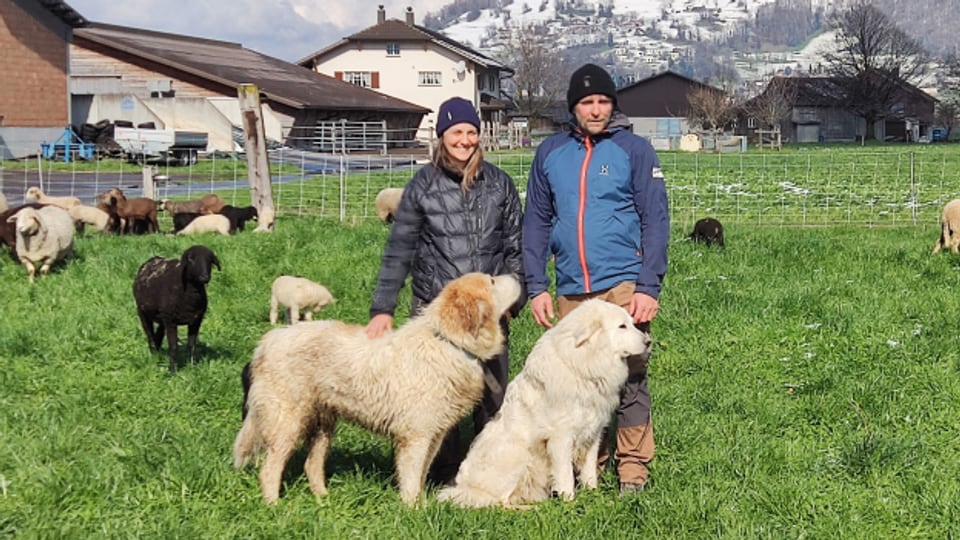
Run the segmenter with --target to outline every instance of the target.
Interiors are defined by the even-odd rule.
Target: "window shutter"
[[[334,73],[334,77],[337,79],[342,81],[343,79],[343,72],[341,71],[335,71]]]
[[[375,72],[377,71],[371,73],[371,87],[374,88],[379,88],[380,86],[379,72]]]

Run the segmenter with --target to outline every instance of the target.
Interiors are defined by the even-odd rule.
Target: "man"
[[[569,130],[546,139],[538,148],[528,179],[523,226],[523,251],[526,285],[534,318],[542,327],[551,328],[555,311],[546,270],[548,255],[555,255],[557,305],[560,318],[589,298],[599,297],[625,307],[638,327],[647,332],[658,311],[660,290],[666,270],[669,233],[668,203],[662,172],[655,152],[647,140],[632,133],[628,119],[617,108],[616,88],[609,74],[599,66],[588,64],[573,72],[567,94],[568,107],[574,118]],[[621,496],[642,490],[649,477],[648,465],[654,456],[654,439],[647,379],[647,357],[629,358],[630,376],[622,393],[617,414],[616,454]],[[600,448],[600,466],[608,459],[605,441]]]

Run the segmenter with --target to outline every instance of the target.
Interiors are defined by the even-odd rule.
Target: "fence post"
[[[155,187],[153,178],[154,170],[153,166],[149,165],[144,165],[142,168],[142,196],[151,199],[155,199]]]
[[[917,202],[919,198],[916,187],[915,168],[915,154],[912,150],[909,154],[910,158],[910,171],[911,193],[911,198],[913,203],[911,206],[912,222],[915,227],[917,223]]]
[[[246,155],[252,203],[262,215],[264,208],[270,207],[271,211],[266,215],[275,216],[272,194],[272,186],[266,147],[266,138],[262,115],[259,90],[255,84],[239,84],[238,89],[238,94],[245,137],[244,146]],[[257,226],[266,229],[272,229],[273,223],[261,223]]]

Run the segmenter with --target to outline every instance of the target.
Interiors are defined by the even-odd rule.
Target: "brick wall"
[[[0,86],[0,125],[7,127],[32,127],[65,126],[69,123],[69,101],[67,79],[68,41],[72,29],[37,3],[18,0],[0,0]]]

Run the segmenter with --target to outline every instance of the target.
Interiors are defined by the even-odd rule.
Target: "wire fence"
[[[685,226],[709,215],[727,223],[788,226],[847,224],[878,226],[891,225],[924,225],[938,222],[942,206],[949,200],[960,197],[960,153],[951,144],[869,149],[852,148],[710,154],[661,151],[659,155],[666,182],[673,223]],[[428,158],[425,154],[389,155],[336,155],[281,148],[271,151],[274,197],[280,215],[315,215],[347,222],[376,219],[374,198],[385,187],[402,187]],[[91,205],[97,193],[118,186],[136,196],[143,176],[140,165],[130,164],[101,171],[96,163],[58,164],[36,159],[0,164],[0,185],[10,205],[20,203],[28,186],[39,186],[49,195],[74,195]],[[157,166],[156,198],[185,199],[215,191],[234,205],[250,205],[249,186],[242,155],[215,154],[187,167]],[[488,153],[486,158],[514,178],[522,197],[533,156],[532,151]]]

